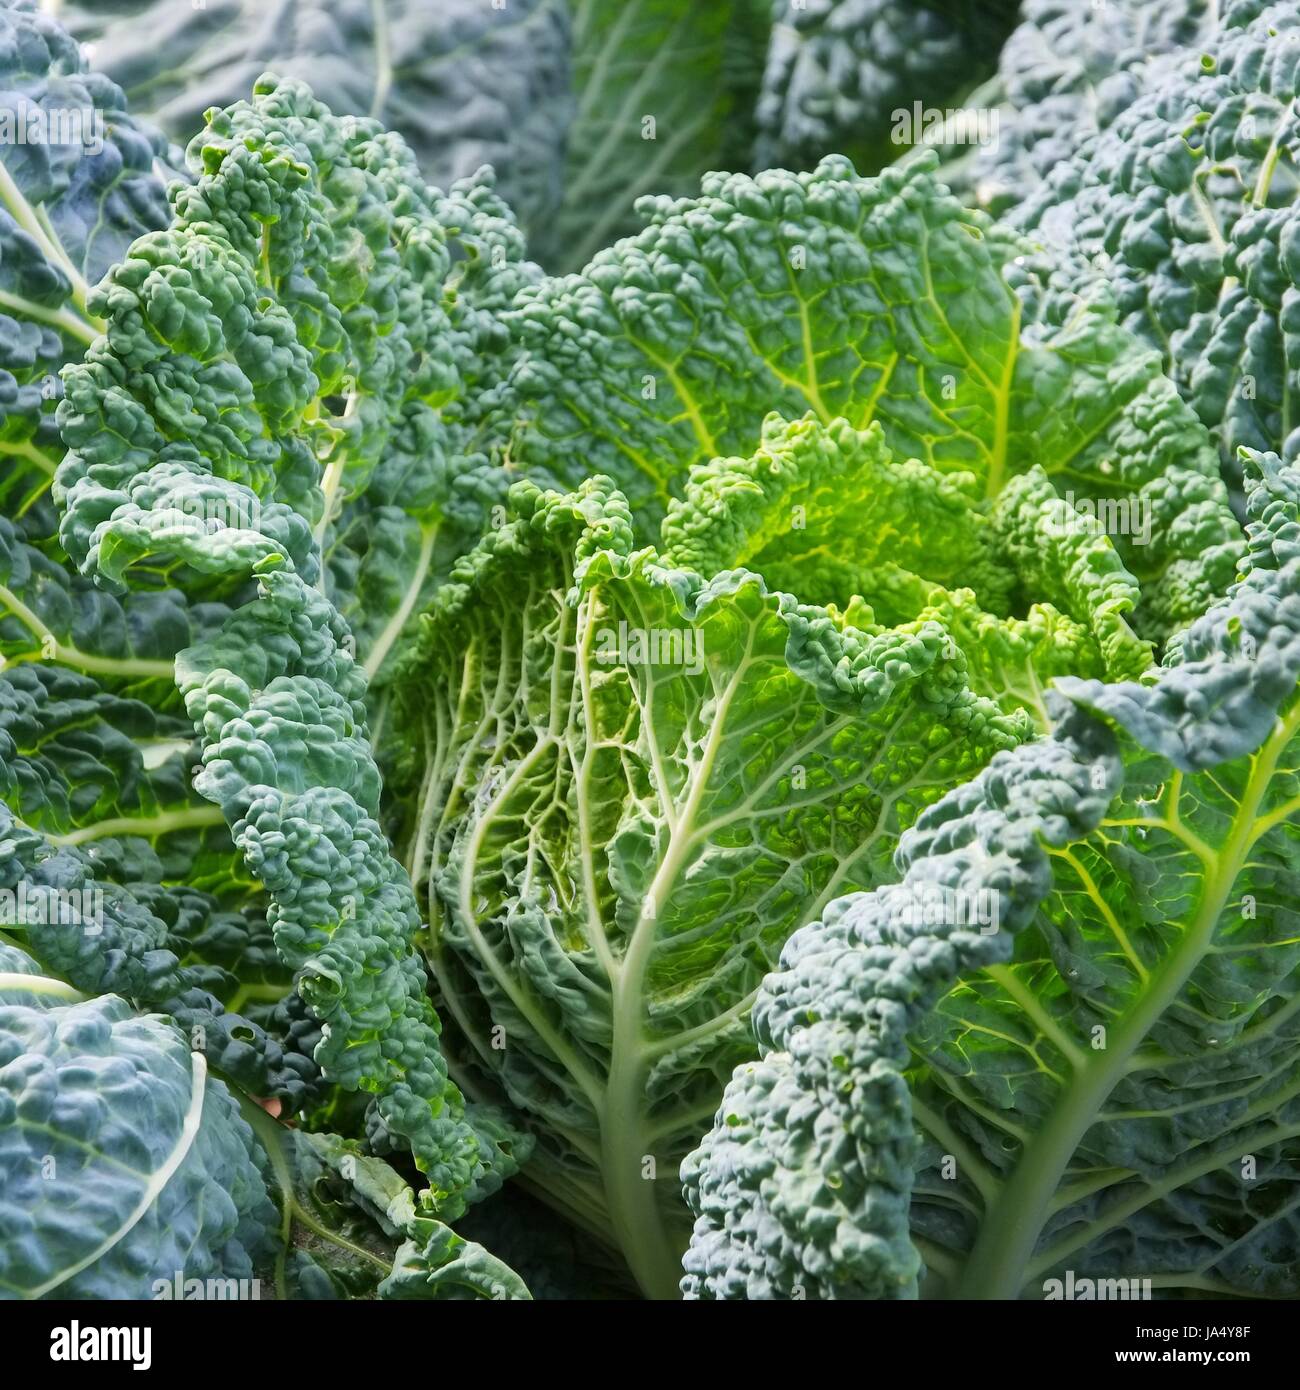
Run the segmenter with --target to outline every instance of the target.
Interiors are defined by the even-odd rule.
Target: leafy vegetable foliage
[[[85,572],[114,588],[132,574],[146,587],[165,574],[197,593],[224,595],[256,574],[258,595],[177,660],[177,681],[204,746],[196,790],[218,805],[249,868],[267,890],[276,945],[325,1028],[316,1056],[328,1078],[374,1094],[385,1125],[411,1142],[436,1202],[455,1215],[469,1197],[496,1187],[515,1161],[492,1119],[476,1136],[438,1050],[438,1027],[408,945],[418,924],[414,899],[378,824],[380,779],[370,751],[363,702],[365,686],[343,618],[317,589],[319,529],[334,495],[361,494],[384,454],[385,467],[460,383],[456,368],[424,334],[471,335],[461,312],[437,312],[451,258],[406,147],[371,124],[336,120],[299,84],[267,80],[249,102],[218,113],[197,146],[203,173],[193,187],[173,186],[174,225],[138,240],[89,301],[109,321],[106,335],[68,372],[60,425],[70,450],[55,481],[65,512],[60,539]]]
[[[810,0],[770,0],[774,23],[763,88],[757,105],[758,137],[754,167],[809,167],[830,151],[841,152],[870,173],[895,160],[912,141],[897,140],[899,110],[911,115],[917,97],[927,111],[959,106],[970,90],[995,68],[998,51],[1017,18],[1018,0]]]
[[[409,869],[428,888],[432,961],[443,999],[473,1052],[466,1060],[493,1073],[512,1102],[546,1126],[557,1202],[619,1240],[648,1292],[674,1286],[685,1233],[673,1234],[672,1173],[716,1100],[717,1077],[748,1051],[747,1004],[786,935],[843,888],[877,882],[900,824],[995,751],[1029,735],[1025,713],[1009,717],[969,688],[960,656],[937,622],[859,632],[830,610],[801,606],[742,569],[705,580],[633,545],[626,502],[599,478],[566,497],[520,484],[511,496],[517,516],[460,564],[436,602],[398,717],[423,735]],[[645,1180],[648,1159],[667,1183]]]
[[[167,583],[184,569],[151,569],[142,592],[113,594],[71,570],[59,544],[49,493],[57,448],[51,413],[61,393],[53,370],[77,357],[103,326],[86,288],[143,232],[166,221],[166,204],[153,166],[164,145],[126,117],[120,90],[89,72],[68,35],[25,3],[0,10],[0,49],[20,116],[34,121],[74,106],[103,140],[6,144],[4,171],[6,373],[2,491],[11,512],[0,525],[0,784],[5,847],[0,879],[7,901],[0,976],[0,1108],[7,1107],[0,1280],[8,1296],[150,1297],[158,1280],[257,1277],[273,1261],[277,1290],[286,1292],[285,1261],[305,1210],[267,1197],[279,1127],[245,1099],[239,1108],[271,1130],[252,1134],[226,1083],[297,1109],[314,1101],[321,1082],[311,1055],[322,1033],[303,1012],[266,930],[263,886],[238,862],[219,812],[192,793],[188,776],[198,751],[173,678],[177,650],[230,635],[231,610],[223,601],[191,601]],[[412,1205],[411,1219],[370,1262],[392,1273],[398,1241],[417,1239],[430,1274],[446,1261],[488,1258],[439,1238],[428,1209]],[[312,1216],[322,1244],[337,1252],[346,1243],[336,1226]],[[269,528],[294,537],[297,523],[284,511]],[[452,1284],[431,1280],[418,1287],[436,1298]]]
[[[450,1221],[514,1173],[657,1294],[699,1297],[1030,1296],[1070,1267],[1183,1292],[1295,1296],[1293,1011],[1300,492],[1287,412],[1294,16],[1263,0],[1081,16],[1032,0],[1002,63],[1016,117],[990,200],[1019,203],[1014,230],[960,207],[923,154],[865,180],[840,156],[800,173],[700,174],[749,148],[811,165],[831,141],[874,166],[887,152],[880,122],[926,73],[926,102],[960,98],[1011,23],[1013,7],[689,5],[679,0],[510,7],[296,6],[291,25],[227,0],[184,22],[136,0],[73,21],[183,136],[215,95],[167,206],[160,181],[172,156],[57,26],[24,1],[0,7],[0,71],[21,112],[73,105],[105,116],[103,145],[5,144],[0,173],[0,889],[28,905],[0,937],[0,1290],[16,1296],[145,1296],[159,1277],[267,1278],[279,1297],[528,1298],[524,1280]],[[544,279],[488,169],[436,191],[405,143],[362,112],[388,114],[439,172],[493,158],[555,261],[589,265]],[[1280,452],[1247,458],[1244,540],[1219,474],[1242,442]],[[552,1270],[512,1238],[544,1289],[586,1282],[576,1248]],[[384,795],[370,728],[381,726],[397,787]],[[303,69],[352,115],[334,115],[296,78]],[[237,99],[274,51],[286,71]],[[1081,147],[1060,159],[1044,122]]]
[[[765,1060],[736,1071],[707,1139],[682,1170],[696,1221],[684,1287],[694,1297],[891,1297],[914,1293],[923,1267],[929,1291],[990,1298],[1034,1294],[1069,1267],[1183,1291],[1295,1296],[1293,1175],[1298,1124],[1292,1080],[1295,856],[1300,657],[1296,538],[1300,531],[1300,475],[1266,455],[1251,463],[1249,553],[1240,583],[1187,632],[1155,683],[1061,681],[1053,736],[998,756],[981,775],[924,813],[898,849],[899,884],[841,900],[791,940],[753,1008]],[[927,902],[980,892],[999,894],[1001,931],[976,933],[953,907],[918,917]]]
[[[1084,143],[1016,213],[1016,219],[1076,268],[1067,281],[1070,293],[1087,293],[1090,281],[1101,277],[1116,295],[1125,323],[1161,352],[1166,369],[1202,421],[1216,434],[1227,473],[1239,486],[1238,447],[1277,451],[1289,462],[1298,447],[1288,405],[1296,373],[1289,315],[1296,281],[1292,240],[1298,172],[1295,125],[1297,17],[1293,6],[1236,0],[1199,45],[1151,73],[1140,95],[1098,135]]]
[[[258,1152],[224,1085],[209,1080],[203,1055],[189,1052],[179,1032],[158,1017],[137,1015],[115,994],[87,1000],[61,980],[45,977],[29,955],[0,943],[0,1200],[6,1212],[6,1237],[0,1245],[0,1292],[9,1297],[149,1298],[155,1280],[182,1269],[191,1277],[250,1278],[273,1213],[260,1175]]]
[[[341,0],[297,0],[268,6],[256,0],[208,0],[201,6],[176,7],[163,0],[72,0],[59,6],[60,17],[76,38],[88,45],[95,65],[124,88],[132,110],[153,120],[184,146],[203,125],[208,107],[226,107],[245,97],[265,71],[310,82],[319,99],[340,115],[376,118],[407,141],[430,181],[443,188],[487,165],[493,166],[512,204],[528,222],[544,226],[562,195],[566,131],[572,118],[570,28],[564,0],[514,0],[499,6],[484,0]]]
[[[1106,128],[1161,76],[1171,71],[1187,52],[1198,58],[1200,42],[1212,32],[1220,6],[1212,0],[1178,0],[1154,6],[1141,0],[1109,0],[1104,4],[1073,5],[1069,0],[1021,0],[1020,21],[1001,49],[997,84],[1004,104],[998,109],[997,138],[955,174],[964,192],[968,186],[979,205],[996,214],[1009,213],[1031,196],[1059,164],[1074,159],[1091,136]]]
[[[87,281],[99,277],[139,233],[166,220],[166,203],[154,167],[164,145],[127,116],[120,90],[86,67],[67,34],[26,4],[0,13],[0,30],[16,112],[31,121],[69,110],[81,112],[103,141],[5,145],[3,213],[7,362],[0,489],[10,513],[0,524],[0,789],[20,828],[11,844],[12,892],[21,882],[116,892],[122,908],[98,924],[94,942],[55,919],[24,941],[46,970],[88,993],[112,989],[181,1018],[210,1062],[261,1093],[300,1101],[312,1087],[317,1070],[293,1039],[292,1008],[274,1015],[289,978],[272,953],[251,945],[261,908],[256,888],[235,861],[227,834],[189,786],[193,736],[171,679],[173,654],[224,617],[221,605],[191,605],[174,589],[115,599],[71,571],[54,535],[57,520],[48,494],[59,447],[52,414],[61,392],[57,366],[78,356],[101,325],[87,308]],[[258,1021],[239,1013],[259,990],[267,996]]]
[[[1130,616],[1157,637],[1208,605],[1207,572],[1231,568],[1241,548],[1207,440],[1153,364],[1096,304],[1056,326],[1036,318],[1045,297],[1035,271],[1006,265],[1019,246],[987,223],[961,214],[923,168],[870,181],[831,161],[813,175],[718,180],[700,201],[664,208],[639,238],[599,257],[587,273],[523,291],[514,319],[527,340],[508,387],[538,405],[513,448],[538,470],[562,470],[561,443],[589,466],[606,461],[643,499],[635,508],[599,477],[565,495],[516,486],[512,515],[453,571],[399,676],[394,721],[403,748],[409,869],[426,891],[432,971],[459,1034],[465,1076],[485,1074],[540,1130],[539,1181],[559,1208],[621,1246],[647,1291],[670,1289],[682,1241],[672,1200],[653,1179],[674,1168],[726,1070],[750,1048],[747,1009],[784,940],[844,890],[883,883],[898,836],[926,805],[1048,719],[1041,687],[1058,673],[1137,678],[1153,661]],[[1060,476],[1157,509],[1161,539],[1151,553],[1082,521],[1038,461],[1060,457]],[[780,201],[785,236],[805,236],[854,294],[799,283],[760,216]],[[794,425],[769,416],[753,457],[710,458],[720,438],[747,438],[761,397],[815,406]],[[653,362],[673,391],[620,396],[612,381]],[[753,283],[776,283],[792,308],[762,333]],[[660,549],[637,550],[631,520],[664,511]],[[903,228],[935,258],[919,271],[891,254]],[[688,478],[655,484],[637,465],[674,458]],[[692,286],[691,315],[653,289]],[[837,340],[843,375],[815,376]],[[841,402],[869,427],[818,415]],[[931,287],[938,267],[953,277],[943,298]],[[925,453],[899,463],[889,445]]]
[[[812,174],[708,175],[700,198],[643,204],[649,224],[639,235],[599,254],[582,275],[549,278],[522,290],[507,320],[521,347],[488,419],[520,467],[578,485],[587,469],[610,475],[651,527],[681,493],[692,467],[720,456],[753,454],[766,416],[843,418],[859,430],[879,421],[891,453],[953,476],[972,504],[1000,496],[1009,480],[1038,466],[1061,492],[1096,500],[1131,498],[1152,520],[1149,545],[1116,535],[1124,562],[1143,583],[1145,631],[1158,636],[1198,615],[1230,581],[1241,544],[1202,431],[1160,372],[1158,358],[1118,327],[1103,295],[1087,305],[1068,299],[1025,244],[976,213],[965,212],[935,179],[932,157],[864,180],[843,159],[827,159]]]

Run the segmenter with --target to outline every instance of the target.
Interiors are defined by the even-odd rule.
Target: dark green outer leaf
[[[545,228],[562,197],[565,136],[571,113],[569,29],[565,0],[512,0],[498,7],[485,0],[209,0],[197,7],[160,0],[77,0],[60,6],[60,16],[77,38],[90,45],[95,65],[124,88],[133,110],[156,121],[182,146],[203,126],[205,110],[242,100],[265,71],[310,82],[317,96],[340,116],[375,117],[407,140],[428,180],[443,189],[490,163],[523,222]]]

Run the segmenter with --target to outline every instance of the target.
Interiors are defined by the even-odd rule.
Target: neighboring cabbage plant
[[[707,168],[748,166],[755,108],[771,26],[769,0],[579,0],[307,0],[269,9],[259,0],[211,0],[197,8],[173,6],[169,0],[71,0],[60,7],[65,24],[90,47],[94,62],[124,88],[134,110],[153,119],[182,145],[202,126],[208,107],[229,105],[244,96],[264,70],[310,82],[317,96],[340,116],[375,117],[407,140],[428,180],[442,188],[492,165],[503,193],[529,232],[535,254],[558,268],[582,265],[594,252],[637,224],[633,204],[642,193],[691,193]]]
[[[755,166],[808,167],[832,150],[849,156],[870,172],[891,162],[921,137],[914,120],[917,105],[927,114],[955,109],[995,70],[1000,46],[1017,21],[1018,0],[769,0],[773,23],[763,87],[755,110],[758,130]]]
[[[1069,157],[1057,161],[1046,181],[1015,213],[1015,221],[1076,268],[1067,283],[1069,293],[1087,293],[1089,281],[1104,282],[1106,294],[1116,296],[1124,323],[1161,353],[1168,373],[1219,443],[1226,473],[1239,490],[1238,447],[1275,451],[1290,462],[1300,440],[1290,406],[1298,380],[1293,318],[1297,283],[1296,232],[1300,150],[1296,121],[1300,19],[1293,5],[1233,0],[1216,25],[1174,63],[1155,67],[1137,99]]]
[[[162,1283],[182,1297],[195,1281],[263,1280],[268,1295],[525,1296],[516,1278],[477,1247],[456,1241],[399,1174],[372,1160],[390,1190],[386,1208],[367,1207],[352,1180],[364,1153],[340,1139],[348,1158],[341,1174],[318,1173],[299,1139],[270,1117],[307,1111],[333,1097],[313,1056],[323,1038],[268,930],[267,910],[285,878],[250,873],[218,811],[190,786],[200,747],[174,680],[178,652],[219,636],[251,586],[227,583],[220,599],[184,593],[160,567],[137,592],[113,593],[73,568],[60,542],[51,484],[63,449],[54,420],[62,393],[58,372],[96,342],[101,363],[112,356],[101,335],[113,315],[90,287],[143,235],[169,219],[160,173],[164,142],[128,116],[120,89],[87,69],[80,51],[58,25],[22,2],[0,8],[0,62],[16,116],[29,123],[75,112],[84,124],[71,138],[4,144],[3,155],[0,479],[6,514],[0,525],[0,883],[4,907],[0,930],[0,1226],[0,1296],[155,1298]],[[272,514],[271,534],[308,535],[283,512]],[[173,512],[192,538],[203,509],[182,505]]]
[[[997,79],[981,91],[980,100],[997,103],[996,137],[951,169],[957,187],[971,193],[972,201],[998,215],[1008,213],[1031,195],[1059,163],[1073,159],[1091,136],[1106,128],[1183,57],[1199,58],[1202,43],[1213,31],[1221,8],[1216,0],[1173,0],[1155,5],[1146,0],[1108,0],[1100,4],[1058,0],[1021,0],[1020,21],[1001,49]]]

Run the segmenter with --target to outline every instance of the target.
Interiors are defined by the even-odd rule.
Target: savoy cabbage
[[[959,209],[923,168],[873,181],[831,161],[810,176],[717,180],[695,204],[665,204],[646,232],[597,259],[586,273],[524,291],[518,312],[529,351],[513,368],[513,457],[558,472],[567,453],[610,471],[565,494],[516,485],[502,524],[451,572],[398,674],[393,723],[406,734],[407,866],[425,898],[433,973],[473,1071],[540,1126],[532,1179],[572,1217],[618,1241],[648,1292],[672,1288],[683,1237],[672,1175],[728,1069],[751,1049],[748,1008],[786,938],[840,893],[887,882],[897,837],[943,792],[1051,722],[1042,690],[1058,674],[1136,680],[1155,662],[1154,644],[1199,614],[1230,581],[1242,544],[1206,437],[1148,353],[1095,304],[1057,325],[1020,244]],[[1117,546],[1064,502],[1054,478],[1157,514],[1157,544]],[[663,513],[657,548],[638,548],[637,521]],[[767,296],[790,304],[784,336],[765,318]],[[655,385],[632,399],[611,389],[614,373]],[[732,363],[721,398],[710,394],[722,357]],[[712,457],[730,445],[758,443],[752,457]],[[790,245],[807,245],[807,268],[790,269]],[[976,355],[960,326],[983,325]]]
[[[31,127],[75,107],[101,139],[0,142],[0,1293],[7,1297],[149,1298],[179,1279],[261,1280],[276,1297],[509,1300],[572,1295],[725,1298],[1039,1297],[1068,1271],[1145,1280],[1171,1296],[1297,1297],[1296,827],[1300,809],[1300,485],[1290,416],[1296,19],[1282,4],[1009,5],[527,0],[513,6],[208,2],[191,20],[148,0],[64,7],[79,44],[29,0],[0,3],[0,110]],[[919,89],[931,101],[1005,100],[1006,144],[959,166],[893,144],[890,108]]]

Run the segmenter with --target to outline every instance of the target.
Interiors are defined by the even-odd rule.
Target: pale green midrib
[[[277,1292],[281,1299],[287,1297],[285,1266],[292,1233],[292,1219],[294,1200],[292,1171],[283,1150],[278,1132],[270,1134],[264,1125],[274,1125],[274,1121],[259,1105],[236,1088],[233,1092],[242,1116],[254,1132],[268,1158],[273,1178],[280,1192],[281,1206],[280,1243],[276,1253],[275,1278]]]
[[[341,451],[327,464],[322,474],[319,486],[322,498],[322,515],[313,531],[313,544],[318,552],[323,552],[325,535],[334,519],[333,513],[347,460],[345,452]],[[322,553],[321,578],[322,593],[325,580],[326,568]]]
[[[992,448],[989,474],[986,485],[986,497],[991,500],[999,495],[1005,478],[1008,462],[1010,407],[1015,368],[1019,355],[1022,306],[1020,298],[1012,293],[1012,313],[1010,337],[1003,375],[998,387],[995,422],[995,434]]]
[[[484,1070],[495,1075],[500,1069],[500,1054],[494,1051],[491,1042],[484,1039],[470,1015],[464,994],[468,993],[481,1005],[481,995],[472,981],[465,992],[458,986],[445,962],[446,952],[430,948],[423,953],[430,972],[438,981],[437,1003],[454,1021],[467,1043],[477,1053]],[[549,1129],[558,1134],[597,1171],[600,1159],[598,1145],[555,1117],[542,1107],[537,1107]],[[532,1058],[532,1065],[548,1084],[561,1093],[567,1093],[567,1081],[571,1075],[563,1058],[553,1062],[543,1054]],[[449,1072],[463,1094],[469,1095],[473,1089],[472,1074],[448,1057]]]
[[[193,736],[184,738],[159,735],[154,737],[138,738],[134,741],[140,753],[142,767],[147,771],[155,771],[164,766],[172,759],[189,753],[194,743]]]
[[[1188,193],[1216,250],[1226,258],[1228,246],[1208,198],[1201,183],[1202,177],[1209,171],[1203,168],[1194,173],[1188,185]],[[1225,277],[1225,285],[1230,279],[1234,284],[1237,277]]]
[[[807,409],[813,409],[828,424],[833,417],[821,399],[821,385],[816,374],[816,354],[810,356],[807,363],[807,381],[791,375],[755,340],[753,324],[737,318],[732,325],[741,331],[757,366],[769,372],[776,382],[798,394],[804,401]],[[867,400],[863,418],[850,420],[858,430],[864,430],[871,424],[875,407],[884,391],[900,358],[898,352],[892,351],[888,363],[881,364],[881,378]],[[716,294],[719,302],[725,303],[729,297],[713,266],[706,261],[700,261],[695,268],[704,275]],[[806,354],[811,350],[811,323],[806,314],[807,301],[795,291],[801,307],[801,320],[807,329],[808,336],[804,340]],[[852,402],[844,401],[839,413],[848,419]],[[816,399],[808,394],[809,382],[816,387]]]
[[[12,440],[0,441],[0,457],[22,458],[33,464],[43,472],[50,481],[54,478],[57,466],[56,461],[41,452],[30,441]],[[48,489],[48,482],[37,489],[33,497],[43,496]],[[30,506],[30,501],[23,506]]]
[[[59,834],[46,834],[45,838],[52,846],[71,847],[109,837],[135,836],[153,839],[181,830],[214,827],[227,823],[218,807],[205,805],[160,813],[150,816],[124,816],[111,818]]]
[[[931,754],[916,772],[882,799],[876,829],[846,857],[816,899],[804,911],[795,929],[817,919],[843,879],[856,868],[862,858],[885,831],[892,806],[906,793],[924,785],[924,776],[945,750],[940,749]],[[718,1017],[696,1027],[671,1036],[641,1041],[642,1064],[653,1062],[687,1044],[720,1032],[748,1011],[758,992],[757,988]],[[643,1136],[648,1146],[681,1132],[692,1121],[697,1110],[663,1116],[646,1125]],[[730,812],[700,826],[687,827],[687,838],[683,842],[685,856],[702,840],[709,840],[722,828],[740,817],[741,812]],[[829,722],[806,746],[814,749],[854,722],[848,717]],[[876,756],[882,757],[906,722],[908,711],[903,711],[888,727],[888,736],[877,749]],[[753,815],[751,803],[773,784],[779,774],[773,773],[746,800],[745,809]],[[721,1099],[720,1092],[705,1110],[701,1106],[697,1112],[705,1119],[716,1111]]]
[[[791,758],[775,763],[773,770],[760,782],[731,810],[717,816],[698,832],[704,838],[712,838],[728,826],[738,821],[758,817],[766,813],[757,809],[760,803],[788,772]],[[821,751],[824,744],[833,740],[855,723],[855,716],[845,716],[828,722],[813,739],[805,739],[797,751],[801,759]],[[770,810],[765,814],[776,814],[806,806],[814,806],[825,800],[825,794],[815,791],[803,800],[793,798]],[[857,777],[847,777],[836,790],[842,794],[858,784]]]
[[[654,1060],[670,1054],[696,1042],[716,1035],[747,1014],[757,996],[760,987],[756,986],[745,995],[722,1012],[711,1017],[705,1022],[674,1034],[660,1036],[645,1045],[646,1059]]]
[[[87,346],[93,343],[99,335],[94,327],[76,315],[63,308],[52,309],[7,291],[0,290],[0,306],[24,317],[46,323],[65,332]]]
[[[119,1226],[83,1257],[24,1295],[29,1299],[40,1299],[99,1260],[126,1237],[156,1202],[191,1150],[201,1128],[208,1065],[202,1053],[191,1052],[191,1099],[175,1146],[147,1181],[138,1204]]]
[[[1086,894],[1095,904],[1105,924],[1131,967],[1136,978],[1144,987],[1149,977],[1149,970],[1134,947],[1118,918],[1107,902],[1104,894],[1092,874],[1068,848],[1052,852],[1066,862],[1084,887]]]
[[[1300,1011],[1300,992],[1261,1023],[1245,1029],[1221,1049],[1218,1055],[1223,1056],[1244,1047],[1252,1046],[1261,1039],[1271,1035],[1279,1027]],[[1140,1054],[1133,1059],[1132,1071],[1159,1069],[1184,1059],[1164,1055]]]
[[[1203,1096],[1197,1095],[1192,1099],[1169,1106],[1139,1106],[1101,1112],[1100,1118],[1110,1122],[1138,1119],[1165,1119],[1193,1113],[1204,1108],[1206,1102]],[[1262,1085],[1271,1084],[1281,1076],[1289,1074],[1295,1069],[1289,1053],[1282,1064],[1265,1073],[1249,1075],[1234,1087],[1214,1091],[1214,1104],[1247,1098],[1256,1094]],[[1214,1055],[1220,1061],[1226,1049],[1216,1047]],[[1129,1075],[1134,1074],[1130,1066]]]
[[[40,306],[33,306],[41,317],[55,323],[67,318],[66,328],[89,343],[105,330],[106,325],[89,314],[86,307],[89,290],[86,281],[52,233],[41,221],[32,205],[17,185],[5,164],[0,160],[0,198],[17,223],[41,248],[47,258],[57,264],[69,280],[72,301],[80,312],[75,315],[64,312],[45,310]]]
[[[623,27],[632,23],[639,7],[639,0],[624,5],[617,19],[605,32],[603,44],[593,53],[591,49],[593,38],[597,37],[593,12],[594,0],[579,0],[572,11],[571,28],[575,75],[574,87],[581,94],[571,122],[575,128],[589,116],[602,95],[608,63],[607,55],[616,49],[624,38]]]
[[[446,759],[450,750],[443,726],[443,705],[435,698],[435,708],[438,724],[437,738],[431,737],[428,718],[423,719],[424,761],[426,770],[417,794],[414,824],[405,860],[405,867],[417,893],[424,891],[426,915],[431,915],[435,907],[431,886],[425,884],[425,861],[427,856],[432,864],[430,838],[440,801],[433,796],[434,788],[442,785]]]
[[[60,642],[40,618],[7,587],[0,585],[0,602],[32,632],[42,645],[53,649],[49,658],[41,652],[9,655],[0,666],[20,664],[27,661],[50,660],[89,673],[129,677],[133,676],[173,679],[175,662],[140,658],[112,658],[85,653],[74,647]]]
[[[1063,1210],[1106,1188],[1113,1187],[1116,1183],[1136,1176],[1133,1168],[1111,1167],[1098,1170],[1072,1184],[1059,1188],[1051,1205],[1052,1215]]]
[[[587,922],[593,946],[612,987],[617,970],[617,963],[600,913],[595,871],[596,854],[591,822],[589,786],[598,739],[593,719],[593,694],[590,669],[590,649],[596,625],[588,619],[596,598],[595,592],[587,592],[581,600],[575,622],[582,635],[574,650],[575,679],[579,682],[584,732],[583,755],[576,769],[575,799],[577,809],[584,896],[587,900]],[[571,583],[571,572],[566,574]]]
[[[966,1087],[965,1079],[954,1070],[932,1069],[931,1076],[936,1083],[962,1110],[970,1112],[985,1122],[990,1128],[1023,1144],[1028,1141],[1028,1134],[1024,1127],[1011,1118],[1012,1112],[998,1108],[985,1101]],[[918,1054],[918,1059],[924,1066],[929,1060],[922,1054]]]
[[[718,447],[706,421],[701,406],[680,375],[676,366],[645,343],[628,333],[628,340],[643,353],[647,360],[664,372],[679,400],[695,435],[703,456],[709,459],[720,456]]]
[[[783,257],[784,263],[792,294],[798,307],[802,348],[808,380],[799,387],[822,422],[830,423],[831,415],[821,395],[817,372],[817,356],[814,345],[807,301],[799,289],[789,257]]]
[[[246,983],[240,985],[225,1007],[226,1014],[242,1014],[249,1002],[268,1003],[278,1003],[294,992],[293,984],[279,985],[260,983]]]
[[[651,883],[612,987],[613,1033],[607,1085],[598,1111],[602,1144],[602,1173],[612,1224],[636,1279],[649,1297],[667,1299],[678,1298],[682,1253],[669,1239],[654,1185],[641,1177],[641,1160],[647,1156],[647,1117],[645,1113],[645,1079],[649,1063],[643,1016],[647,971],[655,938],[655,917],[646,915],[645,904],[663,905],[693,849],[695,824],[722,742],[730,707],[751,663],[754,633],[751,625],[744,652],[715,710],[707,742],[694,770],[691,790],[671,829],[668,847]],[[657,738],[653,723],[645,716],[650,740]],[[665,802],[672,796],[666,784],[659,793]]]
[[[84,1002],[87,997],[64,981],[53,977],[25,974],[18,972],[0,972],[0,993],[7,991],[17,991],[49,996],[70,1003]]]
[[[661,1145],[672,1138],[680,1141],[676,1147],[682,1156],[699,1142],[702,1126],[716,1115],[721,1101],[720,1095],[713,1095],[709,1100],[697,1103],[687,1109],[675,1111],[660,1117],[646,1127],[645,1134],[653,1145]]]
[[[340,491],[349,460],[346,449],[340,447],[323,471],[319,484],[322,500],[321,516],[313,529],[313,543],[321,566],[317,582],[319,591],[326,596],[327,566],[325,562],[324,543],[331,524],[338,520],[335,511],[340,502]],[[346,421],[355,415],[362,393],[355,385],[348,393],[346,403],[340,419]],[[314,420],[320,418],[321,398],[314,398],[303,413],[303,420]],[[269,225],[263,228],[264,250],[268,245],[269,230]]]
[[[1272,137],[1269,148],[1261,164],[1250,200],[1255,208],[1262,208],[1266,203],[1272,180],[1281,151],[1281,138],[1287,123],[1279,121]]]
[[[372,681],[382,666],[389,652],[402,633],[418,600],[429,570],[438,532],[437,526],[421,527],[421,547],[408,584],[398,605],[366,657],[363,668],[368,681]]]
[[[1201,898],[1201,906],[1190,930],[1151,978],[1151,987],[1120,1027],[1112,1032],[1112,1046],[1072,1079],[1052,1113],[1020,1155],[1013,1175],[985,1214],[980,1233],[954,1292],[960,1298],[1015,1299],[1022,1290],[1028,1266],[1062,1176],[1106,1098],[1127,1071],[1129,1060],[1153,1026],[1177,996],[1203,956],[1253,843],[1254,816],[1267,789],[1279,757],[1300,725],[1299,702],[1261,748],[1238,807],[1234,831]]]
[[[445,953],[435,944],[430,943],[422,953],[430,974],[437,980],[438,991],[436,1002],[440,1008],[450,1014],[464,1038],[485,1063],[492,1061],[490,1044],[483,1040],[473,1025],[460,992],[452,987],[449,972],[443,962]],[[463,1094],[466,1088],[457,1081]]]
[[[276,1186],[279,1190],[281,1207],[280,1244],[276,1254],[275,1274],[277,1290],[282,1298],[286,1296],[285,1265],[292,1238],[292,1225],[296,1221],[322,1239],[379,1268],[386,1275],[392,1272],[390,1262],[326,1226],[299,1202],[294,1188],[292,1168],[283,1150],[283,1129],[262,1107],[237,1090],[233,1090],[242,1116],[252,1130],[268,1160]]]

